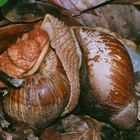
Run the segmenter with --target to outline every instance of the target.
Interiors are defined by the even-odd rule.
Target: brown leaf
[[[129,132],[128,133],[126,136],[126,139],[124,140],[139,140],[140,138],[140,121],[138,122],[137,123],[134,129],[133,129]]]
[[[29,127],[24,127],[16,126],[14,129],[16,130],[12,131],[12,133],[13,139],[11,140],[38,140],[40,139],[36,136],[35,135],[32,129],[28,128]]]
[[[99,7],[95,9],[91,9],[90,11],[82,13],[82,14],[76,17],[76,18],[82,25],[89,26],[96,26],[105,28],[117,33],[127,38],[137,42],[137,44],[140,40],[139,36],[140,36],[140,17],[140,11],[137,10],[134,6],[130,5],[125,5],[110,4]]]
[[[46,1],[51,3],[65,10],[62,11],[65,13],[66,13],[70,14],[74,16],[75,15],[79,15],[81,12],[90,8],[98,6],[111,0],[85,0],[87,1],[80,0],[74,1],[76,0],[63,0],[65,1],[59,0],[40,0],[42,1]]]
[[[83,140],[81,139],[86,140],[101,140],[101,130],[102,126],[101,124],[103,123],[99,124],[101,123],[89,117],[83,117],[72,115],[71,115],[63,119],[62,120],[62,124],[63,128],[65,131],[65,133],[61,133],[62,140]]]
[[[44,16],[46,12],[43,6],[41,6],[36,2],[35,4],[33,1],[29,0],[25,2],[24,0],[16,1],[18,0],[11,0],[13,1],[8,1],[1,9],[1,11],[5,18],[7,18],[9,21],[14,22],[31,22],[36,21],[40,19]]]
[[[135,93],[134,91],[136,98],[137,96],[138,102],[138,116],[137,117],[140,122],[140,71],[137,71],[135,74]]]
[[[11,1],[9,1],[6,5],[2,7],[2,12],[4,17],[10,21],[13,22],[33,22],[44,18],[45,14],[49,13],[59,18],[63,21],[68,25],[80,25],[80,23],[71,16],[62,14],[60,10],[57,9],[57,8],[50,4],[46,2],[43,2],[35,0],[34,1],[30,0],[27,1],[23,0],[19,1],[15,0]],[[0,26],[4,25],[5,24],[9,21],[5,20],[0,22]]]
[[[40,140],[62,140],[61,137],[60,133],[56,131],[53,127],[48,127],[50,128],[46,128],[43,132],[40,137]]]
[[[0,140],[13,140],[13,136],[12,133],[11,133],[4,131],[0,126]]]
[[[140,0],[115,0],[110,3],[121,4],[134,4],[134,5],[139,3],[140,5]]]
[[[0,28],[0,41],[1,41],[7,38],[8,37],[19,34],[20,33],[22,33],[32,28],[33,26],[33,24],[9,24],[6,26],[4,26]]]
[[[8,20],[1,20],[0,23],[0,27],[3,26],[4,26],[10,23]]]
[[[125,131],[123,132],[116,129],[112,127],[108,124],[106,123],[100,122],[94,119],[89,116],[80,116],[72,115],[72,114],[64,118],[55,125],[55,129],[56,127],[57,131],[59,131],[61,132],[61,136],[62,140],[103,140],[101,139],[106,140],[123,140],[123,139],[126,135],[125,136]],[[64,130],[64,132],[61,131]]]

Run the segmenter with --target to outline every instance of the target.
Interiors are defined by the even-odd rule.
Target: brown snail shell
[[[12,120],[16,120],[17,122],[21,122],[35,129],[40,128],[46,127],[50,122],[61,116],[71,112],[74,108],[78,102],[79,95],[80,91],[79,76],[80,56],[80,51],[78,52],[78,46],[73,38],[73,35],[70,28],[56,18],[50,15],[46,15],[46,16],[42,24],[42,28],[47,31],[50,41],[51,46],[55,50],[51,50],[46,56],[38,71],[34,74],[26,78],[23,87],[19,89],[15,89],[10,91],[4,98],[3,102],[5,114],[11,118]]]
[[[105,33],[97,30],[87,28],[83,28],[75,30],[76,31],[83,54],[83,61],[81,71],[81,97],[80,101],[83,107],[89,114],[97,119],[108,122],[118,128],[125,129],[131,128],[135,124],[137,117],[137,102],[133,95],[134,89],[134,80],[133,69],[130,58],[123,44],[116,38],[111,35]]]
[[[10,119],[8,120],[15,120],[16,122],[23,123],[34,129],[37,129],[45,127],[53,120],[59,117],[64,110],[65,107],[68,102],[69,96],[69,83],[60,61],[55,53],[52,49],[50,49],[46,57],[40,67],[38,71],[38,72],[33,75],[26,78],[25,81],[24,86],[19,89],[14,89],[9,92],[5,97],[4,95],[3,105],[5,113]]]
[[[61,61],[64,69],[68,78],[70,85],[70,98],[68,104],[65,109],[65,110],[62,115],[65,115],[69,113],[74,109],[78,102],[80,92],[79,73],[79,68],[81,60],[81,52],[78,44],[74,37],[74,34],[68,26],[64,24],[64,23],[53,16],[49,14],[48,13],[45,17],[41,27],[44,30],[48,33],[50,41],[51,46],[55,49],[56,53]]]

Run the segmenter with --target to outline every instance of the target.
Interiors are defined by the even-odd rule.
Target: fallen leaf
[[[40,137],[40,140],[63,140],[61,138],[61,134],[54,129],[56,128],[50,127],[48,128],[46,128],[42,133]]]
[[[91,8],[96,7],[109,1],[112,1],[110,0],[85,0],[87,1],[80,0],[74,1],[76,0],[63,0],[65,1],[59,0],[40,0],[44,2],[45,1],[53,4],[62,9],[63,9],[63,12],[69,14],[73,15],[71,16],[78,15],[83,11]]]

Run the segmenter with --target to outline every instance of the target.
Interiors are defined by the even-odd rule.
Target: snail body
[[[82,105],[86,112],[97,119],[111,123],[114,126],[121,129],[128,129],[132,127],[135,123],[137,119],[137,102],[134,96],[134,78],[133,69],[130,58],[123,44],[116,38],[109,34],[96,30],[82,27],[84,29],[77,29],[76,33],[78,36],[79,42],[82,49],[83,55],[83,61],[81,69],[81,97],[80,101]]]
[[[40,29],[38,23],[33,29],[31,32],[25,33],[22,36],[22,38],[18,38],[16,42],[17,43],[12,44],[8,49],[1,54],[0,55],[0,62],[3,62],[1,63],[0,64],[0,70],[4,71],[6,73],[10,76],[15,77],[13,78],[18,78],[22,75],[28,72],[36,67],[35,63],[36,64],[38,64],[38,68],[40,64],[46,53],[47,52],[49,43],[48,42],[48,36],[44,31]],[[5,83],[1,82],[0,83],[0,88],[5,87],[6,87]]]

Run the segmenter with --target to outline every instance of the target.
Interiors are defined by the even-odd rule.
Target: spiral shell
[[[19,89],[14,89],[9,92],[5,97],[4,95],[3,105],[5,113],[10,119],[8,120],[12,120],[16,122],[22,123],[31,127],[34,129],[40,129],[46,127],[52,121],[59,117],[62,112],[63,112],[65,107],[68,102],[69,96],[69,83],[60,61],[55,53],[50,49],[46,57],[40,67],[40,68],[37,73],[33,75],[26,78],[25,81],[24,86]]]
[[[49,37],[51,46],[55,50],[50,50],[50,51],[45,58],[42,65],[40,66],[38,71],[34,74],[26,78],[23,88],[11,90],[9,94],[4,97],[4,104],[3,102],[5,114],[12,120],[16,120],[17,122],[21,122],[35,129],[44,127],[57,118],[61,116],[71,112],[77,104],[79,96],[80,90],[79,77],[80,55],[80,50],[73,37],[74,34],[71,32],[70,28],[56,18],[50,15],[46,15],[46,16],[41,26],[47,33]],[[32,37],[38,38],[32,34]],[[42,41],[37,41],[41,44]]]
[[[116,38],[111,35],[97,30],[93,30],[85,27],[75,30],[80,44],[82,49],[83,55],[83,60],[80,77],[81,77],[81,99],[80,101],[85,110],[91,115],[100,120],[104,121],[109,122],[113,125],[118,128],[125,129],[131,128],[135,124],[137,117],[137,102],[134,96],[133,92],[134,92],[133,88],[134,82],[133,69],[130,58],[123,44]]]
[[[65,110],[62,115],[65,115],[69,113],[74,109],[78,102],[80,92],[79,73],[79,68],[81,60],[81,52],[79,46],[74,37],[74,35],[69,26],[66,25],[61,21],[53,16],[49,14],[48,13],[45,17],[41,27],[44,30],[48,33],[50,41],[51,46],[55,49],[56,53],[61,61],[64,69],[68,78],[70,85],[70,98],[68,103],[66,107],[65,106]]]

